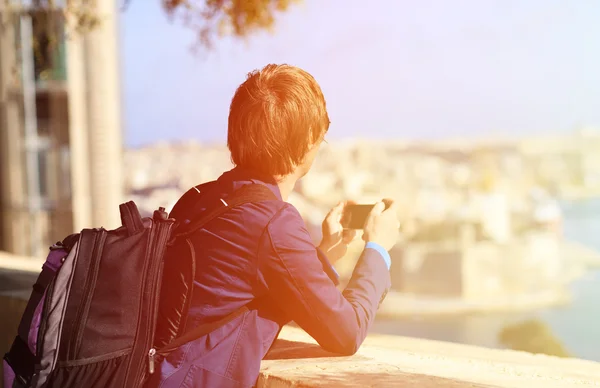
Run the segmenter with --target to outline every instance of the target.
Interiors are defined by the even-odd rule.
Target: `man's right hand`
[[[399,239],[399,232],[400,224],[397,207],[393,200],[389,199],[383,199],[382,201],[375,204],[370,213],[364,226],[363,239],[366,242],[372,242],[378,244],[388,251],[392,249]]]

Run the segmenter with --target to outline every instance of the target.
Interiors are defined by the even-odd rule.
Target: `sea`
[[[600,362],[600,270],[593,270],[570,284],[573,299],[570,304],[562,307],[546,308],[535,311],[512,313],[471,314],[448,317],[414,318],[387,320],[377,320],[370,332],[377,333],[423,338],[496,348],[505,348],[498,340],[500,332],[504,327],[531,319],[537,319],[544,322],[555,338],[559,340],[569,353],[574,357]],[[581,243],[600,252],[600,198],[560,202],[563,213],[563,225],[565,238]]]

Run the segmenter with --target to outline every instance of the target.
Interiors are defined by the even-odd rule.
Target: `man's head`
[[[319,86],[313,77],[302,69],[287,65],[275,65],[271,64],[250,73],[245,82],[239,86],[231,102],[228,124],[228,145],[233,163],[237,166],[250,169],[270,176],[281,177],[296,173],[305,174],[309,169],[317,149],[329,127],[329,120],[323,95]]]

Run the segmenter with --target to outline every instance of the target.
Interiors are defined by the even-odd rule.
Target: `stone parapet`
[[[568,359],[508,350],[491,349],[443,342],[396,336],[369,335],[357,353],[349,357],[340,357],[322,350],[303,330],[293,327],[284,327],[278,341],[268,357],[262,364],[258,388],[309,387],[397,387],[442,388],[449,387],[538,388],[600,386],[600,363],[576,359]]]

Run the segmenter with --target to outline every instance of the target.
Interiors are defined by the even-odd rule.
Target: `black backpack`
[[[181,345],[208,333],[248,310],[244,307],[216,322],[189,329],[183,327],[190,301],[195,270],[195,254],[189,237],[212,220],[234,207],[247,203],[277,199],[270,189],[260,184],[246,185],[229,196],[227,202],[215,196],[206,210],[196,214],[201,194],[204,209],[208,183],[191,189],[175,205],[190,211],[185,220],[169,218],[163,207],[155,211],[152,217],[142,218],[134,202],[120,204],[122,227],[110,231],[103,228],[85,229],[52,246],[49,255],[35,284],[10,351],[4,356],[4,375],[5,387],[47,388],[94,387],[134,388],[143,386],[149,374],[154,373],[156,358],[164,356]],[[161,292],[161,283],[169,284]]]

